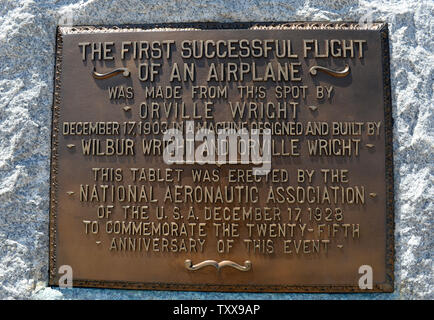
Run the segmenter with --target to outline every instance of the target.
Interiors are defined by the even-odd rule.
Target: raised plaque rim
[[[56,287],[60,285],[56,283],[57,267],[56,255],[57,245],[57,211],[58,203],[57,199],[58,185],[57,179],[59,121],[61,97],[61,82],[63,49],[63,36],[76,33],[136,32],[147,31],[180,31],[248,29],[257,30],[265,30],[269,29],[284,30],[364,30],[380,32],[382,53],[383,99],[385,135],[385,152],[386,214],[386,279],[384,283],[375,284],[371,290],[362,290],[358,286],[344,285],[239,285],[224,285],[168,283],[151,283],[120,281],[106,281],[83,279],[73,279],[73,287],[83,287],[125,289],[169,290],[184,291],[254,292],[323,293],[362,293],[379,292],[390,293],[394,291],[394,262],[395,258],[394,237],[394,185],[393,162],[393,127],[390,72],[389,36],[387,23],[375,22],[362,27],[357,22],[345,22],[314,21],[310,22],[239,22],[229,23],[207,22],[169,23],[130,25],[108,25],[57,27],[54,74],[54,86],[52,112],[50,179],[49,240],[49,274],[48,285]]]

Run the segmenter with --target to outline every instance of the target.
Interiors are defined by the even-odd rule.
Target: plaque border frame
[[[206,22],[170,23],[132,25],[115,25],[56,27],[56,37],[54,75],[54,86],[52,112],[50,178],[49,235],[49,259],[48,286],[58,287],[56,254],[57,246],[57,233],[58,183],[57,179],[59,154],[58,150],[59,120],[61,100],[61,83],[63,48],[63,35],[74,33],[99,33],[133,31],[147,31],[151,30],[174,31],[235,29],[246,29],[259,30],[263,29],[286,30],[367,30],[378,31],[381,35],[383,90],[383,98],[385,137],[385,164],[386,202],[386,279],[384,283],[375,284],[371,290],[362,290],[358,286],[348,285],[244,285],[164,283],[160,282],[152,283],[145,282],[115,281],[80,279],[73,279],[73,287],[82,287],[121,289],[137,289],[187,291],[249,292],[323,293],[372,293],[376,292],[389,293],[394,292],[394,263],[395,259],[394,236],[395,223],[394,218],[394,184],[393,161],[393,126],[390,71],[390,57],[388,23],[376,22],[361,27],[357,22],[337,22],[321,21],[319,22],[236,22],[228,23]]]

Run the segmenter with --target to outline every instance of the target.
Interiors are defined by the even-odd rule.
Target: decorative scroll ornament
[[[345,65],[345,67],[344,69],[340,71],[336,71],[322,66],[315,66],[311,67],[309,71],[311,75],[317,75],[317,72],[318,70],[325,73],[337,78],[341,78],[345,77],[350,73],[350,69],[349,65]]]
[[[95,79],[100,79],[98,80],[105,79],[106,79],[122,73],[122,75],[125,77],[129,77],[130,75],[130,70],[129,72],[128,68],[118,68],[106,73],[100,73],[96,72],[96,68],[94,66],[92,74]]]
[[[222,261],[218,263],[217,261],[213,260],[206,260],[197,264],[193,265],[192,261],[188,259],[189,260],[185,260],[184,264],[187,269],[191,271],[194,271],[202,268],[208,266],[213,266],[218,270],[224,267],[231,267],[241,271],[248,271],[250,270],[252,265],[251,261],[247,260],[244,262],[244,266],[238,264],[232,261],[226,260]]]

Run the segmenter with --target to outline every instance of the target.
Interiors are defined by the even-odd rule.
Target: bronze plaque
[[[393,292],[393,189],[392,126],[387,25],[379,23],[363,26],[352,23],[322,23],[303,23],[181,24],[109,27],[58,27],[52,137],[50,229],[50,285],[63,285],[65,270],[72,270],[72,286],[171,290],[285,292]]]

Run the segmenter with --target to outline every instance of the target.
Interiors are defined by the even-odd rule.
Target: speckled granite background
[[[434,163],[433,75],[434,59],[434,0],[419,1],[293,0],[242,1],[208,0],[196,1],[188,0],[150,1],[128,0],[88,0],[74,1],[0,0],[0,280],[0,299],[349,299],[434,299],[433,259],[434,245],[433,229],[434,195],[433,179]],[[224,22],[243,21],[341,21],[357,21],[369,12],[374,20],[388,22],[391,39],[391,73],[394,125],[396,236],[395,292],[390,294],[290,294],[213,293],[115,290],[74,288],[61,290],[47,287],[48,265],[49,158],[55,36],[56,24],[71,11],[74,24],[81,25],[208,21]]]

